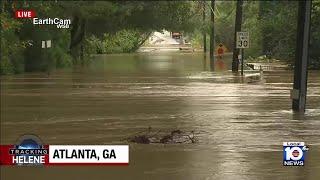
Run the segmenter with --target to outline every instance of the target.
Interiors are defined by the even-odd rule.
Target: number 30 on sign
[[[237,37],[236,48],[249,48],[249,32],[237,32]]]

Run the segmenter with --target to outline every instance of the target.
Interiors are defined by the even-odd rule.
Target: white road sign
[[[237,32],[237,37],[236,48],[249,48],[249,32]]]
[[[42,41],[42,48],[51,48],[51,40],[46,40],[48,41]]]

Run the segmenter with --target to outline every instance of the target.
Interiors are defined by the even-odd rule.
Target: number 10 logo
[[[304,142],[284,142],[283,145],[283,165],[286,166],[303,166],[304,164],[305,153],[307,149],[305,145],[304,147]]]
[[[285,150],[286,154],[285,158],[286,156],[286,160],[292,160],[296,161],[301,159],[303,157],[303,153],[302,148],[298,147],[286,147]]]

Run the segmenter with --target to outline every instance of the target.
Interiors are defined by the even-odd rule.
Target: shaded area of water
[[[320,81],[319,72],[314,71],[309,74],[308,104],[305,116],[299,116],[292,113],[289,92],[292,87],[292,71],[276,71],[264,73],[265,83],[240,83],[242,79],[227,71],[209,72],[208,61],[204,62],[201,54],[134,54],[132,55],[115,55],[95,57],[91,67],[74,70],[57,71],[47,78],[45,74],[38,73],[1,77],[1,144],[13,144],[21,134],[36,134],[47,144],[125,144],[121,139],[150,127],[162,130],[181,129],[187,131],[196,130],[199,142],[195,144],[172,144],[168,145],[154,144],[147,145],[139,144],[130,144],[130,165],[126,167],[18,167],[1,167],[1,179],[81,179],[196,179],[320,179]],[[305,166],[297,168],[282,167],[282,141],[303,141],[310,146]],[[230,59],[226,57],[226,66],[230,66]]]

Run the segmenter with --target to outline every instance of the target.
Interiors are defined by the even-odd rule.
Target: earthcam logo
[[[57,28],[65,29],[66,28],[70,28],[71,20],[71,19],[52,18],[40,18],[36,17],[36,14],[34,10],[17,10],[15,13],[15,18],[20,19],[32,19],[33,24],[36,25],[56,25]]]
[[[70,19],[66,19],[54,18],[55,19],[49,18],[41,19],[37,18],[33,18],[33,24],[36,25],[56,25],[57,28],[69,28],[71,23],[71,20]]]

